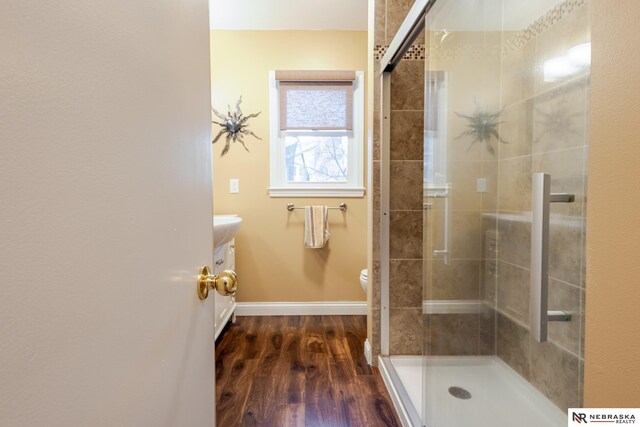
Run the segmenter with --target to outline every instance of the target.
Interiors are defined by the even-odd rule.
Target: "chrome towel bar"
[[[335,207],[328,207],[328,209],[338,209],[344,212],[348,211],[347,210],[347,206],[346,203],[340,203],[339,206]],[[287,204],[287,209],[288,211],[292,211],[295,209],[304,209],[304,207],[302,206],[298,207],[293,204],[294,203],[291,203]]]

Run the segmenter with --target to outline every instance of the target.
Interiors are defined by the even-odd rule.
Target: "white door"
[[[212,206],[208,0],[170,1],[148,0],[118,0],[103,2],[82,0],[46,1],[6,0],[0,8],[0,416],[1,426],[212,426],[214,422],[214,357],[212,297],[203,302],[196,297],[196,278],[199,267],[212,263]]]

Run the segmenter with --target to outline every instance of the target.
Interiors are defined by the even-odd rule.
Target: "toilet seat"
[[[359,277],[361,285],[365,293],[367,292],[368,276],[368,271],[367,269],[363,269],[362,271],[361,269],[360,279]]]

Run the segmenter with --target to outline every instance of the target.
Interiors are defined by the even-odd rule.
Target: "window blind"
[[[276,71],[276,79],[279,83],[280,111],[280,130],[353,130],[353,84],[355,80],[355,71],[283,71]]]

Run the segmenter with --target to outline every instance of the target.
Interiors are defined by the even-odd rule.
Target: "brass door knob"
[[[225,270],[218,275],[212,275],[208,266],[204,266],[198,278],[197,289],[198,297],[202,300],[206,299],[210,289],[214,288],[223,296],[235,294],[238,284],[238,279],[236,273],[231,270]]]

